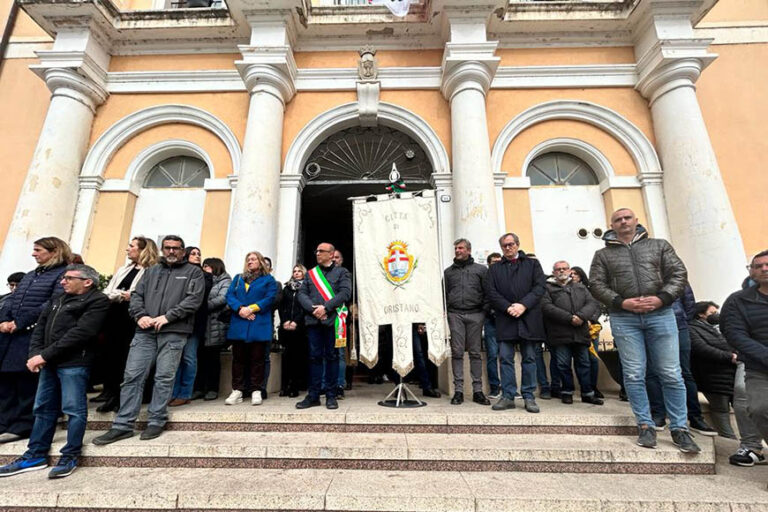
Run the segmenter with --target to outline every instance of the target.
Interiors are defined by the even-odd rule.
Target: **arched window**
[[[199,188],[203,187],[205,180],[210,174],[207,163],[199,159],[189,156],[176,156],[166,159],[156,164],[149,171],[143,184],[143,188]]]
[[[567,153],[559,152],[549,152],[541,155],[533,159],[526,170],[532,186],[592,185],[598,185],[598,180],[596,174],[588,164],[579,158]]]

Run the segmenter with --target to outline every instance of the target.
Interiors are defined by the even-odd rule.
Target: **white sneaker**
[[[262,396],[261,391],[254,391],[252,392],[251,401],[252,405],[258,405],[262,404]]]
[[[225,400],[225,405],[234,405],[243,402],[243,395],[242,391],[237,390],[233,390],[229,396]]]

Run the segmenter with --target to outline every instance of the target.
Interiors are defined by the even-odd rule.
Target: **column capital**
[[[442,80],[441,91],[446,99],[451,100],[458,93],[469,89],[476,90],[485,95],[489,89],[501,59],[494,54],[499,42],[485,42],[473,43],[446,43],[442,65]]]
[[[242,54],[243,58],[235,63],[249,93],[265,92],[278,98],[284,105],[290,101],[296,93],[295,83],[297,74],[296,64],[290,46],[256,46],[242,45],[238,47]]]
[[[637,64],[639,77],[636,89],[652,104],[660,97],[671,90],[681,87],[688,87],[695,88],[695,84],[701,73],[718,55],[709,53],[707,49],[713,39],[674,39],[658,41],[639,58]]]

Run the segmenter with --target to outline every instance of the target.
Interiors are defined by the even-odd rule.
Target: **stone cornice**
[[[681,87],[693,87],[701,73],[717,56],[707,51],[712,39],[674,39],[658,41],[638,59],[638,80],[636,88],[652,105],[661,96],[671,90]]]
[[[275,96],[284,104],[288,103],[296,93],[296,85],[297,69],[290,46],[264,47],[241,45],[239,47],[244,59],[234,62],[248,91],[252,94],[259,92],[264,92]]]

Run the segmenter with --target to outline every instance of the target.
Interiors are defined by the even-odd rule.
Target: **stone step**
[[[105,446],[94,446],[90,441],[101,432],[87,432],[82,460],[83,465],[96,466],[247,468],[321,468],[452,471],[515,471],[538,472],[699,474],[713,474],[715,469],[714,445],[711,438],[697,437],[703,452],[697,455],[683,454],[672,443],[668,435],[660,435],[657,450],[637,447],[634,436],[592,436],[541,434],[524,434],[513,436],[489,434],[334,433],[314,432],[202,432],[168,431],[158,438],[145,442],[137,436]],[[0,456],[5,463],[24,451],[25,442],[0,444]],[[64,443],[66,433],[58,430],[51,453],[56,453]]]
[[[497,412],[489,407],[467,402],[459,406],[451,406],[448,398],[426,399],[427,407],[408,409],[395,409],[376,405],[386,395],[369,390],[348,392],[348,398],[339,401],[339,410],[327,410],[324,406],[301,410],[295,408],[296,399],[272,396],[260,406],[251,406],[248,401],[234,406],[224,405],[223,399],[209,402],[200,400],[181,407],[169,408],[168,430],[263,431],[372,432],[427,433],[477,433],[520,434],[535,433],[597,435],[628,435],[636,433],[635,421],[627,404],[610,398],[603,407],[578,402],[568,406],[557,400],[539,400],[541,414],[531,414],[524,411],[520,400],[517,409]],[[97,413],[93,407],[89,413],[89,428],[96,430],[109,428],[113,413]],[[139,426],[147,419],[144,410],[139,417]]]
[[[420,472],[292,469],[286,470],[261,469],[95,468],[83,467],[65,479],[47,481],[44,471],[30,472],[0,481],[0,508],[7,510],[186,510],[297,510],[411,512],[761,512],[768,510],[768,495],[764,484],[723,476],[668,475],[662,478],[653,475],[504,473],[500,472]]]

